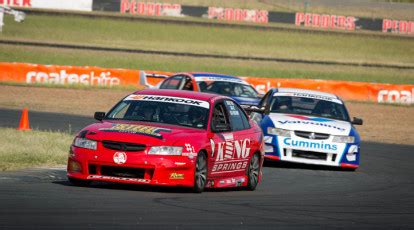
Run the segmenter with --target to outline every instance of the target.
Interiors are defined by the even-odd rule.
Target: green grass
[[[268,31],[228,28],[195,26],[154,23],[134,21],[99,19],[92,19],[80,17],[46,16],[29,15],[25,22],[21,24],[10,22],[10,17],[0,38],[15,39],[27,39],[41,41],[95,45],[153,50],[159,50],[234,55],[278,57],[313,60],[329,60],[338,61],[406,64],[414,64],[414,40],[377,37],[346,36],[335,34],[315,34],[309,33]]]
[[[1,134],[0,144],[3,148],[0,148],[0,171],[13,170],[24,168],[54,166],[66,164],[69,148],[73,139],[72,135],[64,133],[33,131],[19,131],[14,129],[4,128],[0,128],[0,136]]]
[[[145,49],[215,54],[256,56],[316,60],[340,61],[358,63],[381,63],[414,66],[414,39],[406,39],[330,34],[322,34],[295,32],[285,32],[213,27],[192,26],[120,20],[94,19],[70,16],[48,16],[28,15],[27,20],[21,24],[12,22],[10,17],[6,18],[6,25],[0,39],[46,41],[51,42]],[[414,70],[409,70],[319,65],[313,65],[267,62],[227,60],[200,58],[179,57],[70,50],[20,47],[1,45],[0,50],[0,61],[7,62],[26,62],[44,64],[77,65],[79,66],[90,65],[105,67],[169,71],[205,71],[247,76],[293,78],[336,79],[341,80],[409,84],[414,82]]]
[[[12,62],[25,62],[43,64],[73,65],[78,66],[86,65],[91,66],[102,66],[112,68],[119,68],[149,70],[161,70],[175,72],[192,71],[213,72],[243,76],[249,76],[273,78],[294,78],[317,79],[359,81],[385,83],[406,84],[414,84],[414,70],[404,70],[377,68],[372,68],[341,66],[333,66],[284,63],[212,59],[210,58],[200,58],[178,57],[156,55],[130,54],[108,52],[69,50],[70,49],[61,50],[50,48],[29,48],[10,46],[0,46],[0,60],[6,60]]]

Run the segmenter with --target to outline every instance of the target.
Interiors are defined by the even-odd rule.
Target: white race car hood
[[[271,113],[269,116],[273,123],[274,123],[275,127],[288,130],[297,130],[310,132],[323,133],[334,135],[349,135],[351,129],[351,125],[349,122],[341,121],[325,118],[316,117],[310,116],[299,115],[289,114]]]

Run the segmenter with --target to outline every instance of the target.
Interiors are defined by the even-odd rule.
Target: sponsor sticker
[[[314,99],[321,100],[329,101],[334,102],[339,104],[343,104],[342,101],[335,97],[328,96],[315,94],[307,93],[296,92],[292,93],[286,92],[288,93],[282,92],[278,92],[273,95],[274,97],[281,96],[286,96],[301,97]]]
[[[170,179],[175,180],[180,180],[184,179],[184,174],[178,173],[171,173],[170,175]]]
[[[194,99],[177,97],[166,96],[150,95],[138,95],[132,94],[134,95],[130,95],[124,99],[125,101],[130,100],[149,101],[162,102],[166,102],[180,104],[196,106],[201,107],[208,109],[209,109],[210,106],[208,102]]]
[[[126,162],[127,158],[127,156],[125,152],[117,152],[113,155],[113,159],[116,164],[124,164]]]
[[[198,82],[203,82],[216,81],[229,82],[238,83],[242,84],[249,85],[248,83],[240,79],[234,78],[216,77],[209,77],[205,76],[203,77],[195,77],[197,83]]]
[[[240,140],[221,142],[217,143],[217,155],[215,161],[215,163],[212,168],[212,174],[221,173],[226,173],[230,172],[243,171],[247,169],[248,163],[248,157],[250,153],[250,139],[243,139],[245,140]]]
[[[195,151],[194,146],[188,143],[185,143],[184,153],[183,151],[182,156],[187,156],[191,159],[195,157],[196,155],[197,157],[197,152]]]
[[[171,130],[169,129],[156,127],[150,126],[141,125],[121,124],[113,124],[113,126],[109,128],[100,128],[99,130],[107,132],[118,132],[136,134],[140,134],[162,139],[162,134],[161,136],[160,132],[171,132]]]
[[[223,138],[227,141],[232,141],[233,139],[234,138],[232,133],[228,133],[230,134],[222,134]]]
[[[277,122],[281,125],[297,124],[310,125],[325,127],[332,128],[343,132],[344,131],[347,129],[334,125],[328,124],[325,123],[333,121],[333,120],[322,118],[312,118],[304,116],[289,115],[289,117],[295,118],[300,120],[278,120]]]
[[[313,142],[301,140],[295,140],[291,138],[285,138],[284,137],[283,142],[286,146],[292,147],[296,147],[310,149],[323,150],[336,151],[339,149],[338,148],[337,144],[327,143],[326,143],[323,141],[317,142]]]
[[[302,120],[314,121],[319,122],[330,122],[334,120],[324,118],[314,117],[310,117],[298,115],[288,115],[288,117],[290,117]]]
[[[89,178],[87,179],[104,179],[115,180],[128,181],[144,183],[148,183],[151,181],[147,179],[130,178],[118,177],[109,176],[95,175],[91,175],[87,177]]]

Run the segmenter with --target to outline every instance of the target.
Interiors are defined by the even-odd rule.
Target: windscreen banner
[[[92,8],[93,0],[0,0],[0,5],[2,5],[12,7],[23,7],[43,9],[60,10],[86,11],[92,11]]]
[[[0,82],[31,84],[66,85],[77,85],[106,87],[123,86],[134,86],[138,88],[149,87],[155,87],[164,79],[174,74],[170,72],[106,68],[85,66],[86,67],[72,66],[43,65],[24,63],[14,63],[0,62]],[[269,78],[246,77],[240,77],[256,88],[259,93],[264,94],[270,89],[283,87],[288,88],[297,88],[315,90],[335,94],[344,100],[363,101],[368,101],[380,103],[403,104],[414,104],[414,84],[410,85],[383,84],[377,83],[358,82],[327,80],[305,79]]]

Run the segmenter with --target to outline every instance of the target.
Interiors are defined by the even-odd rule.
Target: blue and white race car
[[[183,90],[198,91],[202,92],[218,94],[231,97],[233,99],[240,105],[257,105],[260,101],[260,97],[257,91],[250,84],[243,80],[239,78],[234,76],[211,73],[193,72],[188,73],[182,73],[176,74],[165,79],[159,84],[158,89],[172,89]]]
[[[352,169],[358,168],[360,156],[360,137],[353,125],[362,125],[362,119],[355,118],[351,121],[343,101],[333,94],[324,93],[316,91],[298,89],[282,88],[276,88],[270,90],[262,99],[258,107],[250,107],[252,119],[256,121],[261,127],[264,133],[265,147],[265,159],[311,164],[342,167]]]

